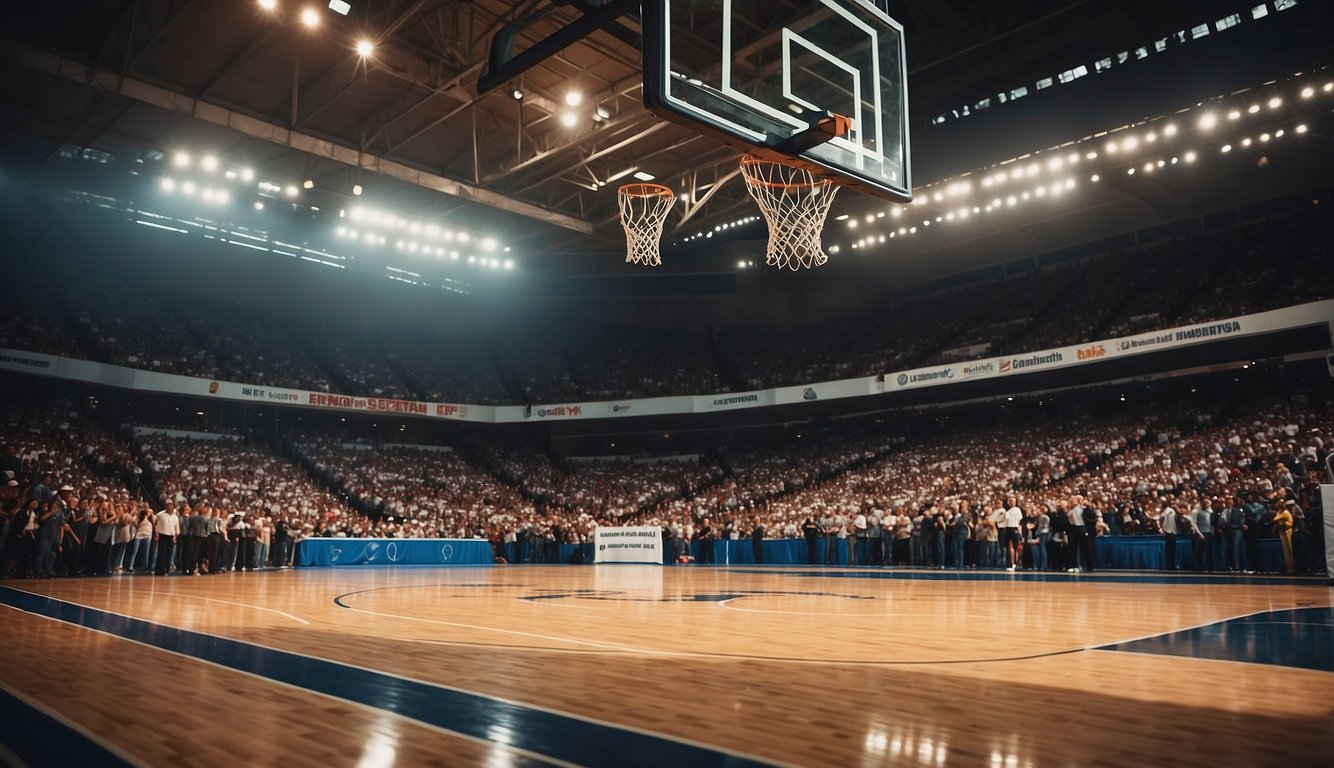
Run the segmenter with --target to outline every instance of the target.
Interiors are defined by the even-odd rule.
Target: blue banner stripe
[[[738,768],[771,764],[664,737],[529,707],[484,696],[244,642],[147,622],[4,587],[0,589],[0,602],[25,611],[96,630],[301,688],[375,708],[463,735],[579,765],[614,768],[629,764],[674,768],[681,765]]]
[[[4,724],[3,743],[12,754],[32,768],[66,768],[70,766],[104,766],[111,768],[133,765],[106,747],[63,722],[33,706],[4,688],[0,686],[0,723]]]

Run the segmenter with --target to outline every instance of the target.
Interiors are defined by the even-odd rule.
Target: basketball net
[[[749,192],[763,213],[769,228],[769,237],[766,253],[766,264],[792,270],[821,266],[829,260],[822,249],[820,239],[826,218],[839,187],[827,178],[817,177],[806,169],[785,163],[766,160],[746,154],[741,160],[741,170]]]
[[[651,266],[661,266],[660,243],[666,218],[676,201],[676,195],[670,188],[655,184],[631,184],[620,187],[618,192],[621,220],[626,236],[627,249],[626,262]]]

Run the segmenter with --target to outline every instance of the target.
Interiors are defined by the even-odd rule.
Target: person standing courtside
[[[177,539],[180,533],[179,517],[173,508],[169,505],[158,513],[155,521],[156,533],[155,539],[157,544],[155,575],[164,577],[168,572],[174,556]]]
[[[1178,515],[1176,511],[1171,505],[1171,496],[1162,508],[1159,523],[1164,539],[1164,545],[1163,566],[1166,571],[1174,573],[1177,569],[1176,563],[1178,524]]]
[[[753,526],[751,534],[753,554],[755,563],[760,564],[764,563],[763,556],[763,542],[766,528],[760,517],[757,514],[753,519]]]

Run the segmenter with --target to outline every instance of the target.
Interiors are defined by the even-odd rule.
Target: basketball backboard
[[[902,27],[867,0],[643,0],[645,103],[658,117],[697,129],[745,152],[772,159],[789,159],[874,195],[905,202],[911,199],[905,56]],[[829,114],[851,118],[852,128],[846,135],[830,138],[810,129]]]

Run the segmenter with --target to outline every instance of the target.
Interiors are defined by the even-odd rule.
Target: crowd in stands
[[[875,375],[921,366],[1038,350],[1232,316],[1334,296],[1334,274],[1327,265],[1332,216],[1319,208],[1222,228],[929,293],[883,302],[873,311],[785,330],[746,328],[711,331],[538,327],[529,332],[398,334],[389,329],[370,331],[288,318],[242,305],[151,289],[126,278],[89,284],[71,276],[48,301],[21,294],[0,322],[0,346],[192,376],[339,393],[460,403],[521,405],[724,392]]]
[[[1327,386],[1288,392],[1285,397],[1162,409],[1162,403],[1085,413],[1081,405],[1041,418],[993,418],[906,435],[865,427],[758,438],[705,455],[553,459],[534,445],[485,440],[480,447],[417,446],[297,435],[289,439],[287,456],[239,435],[146,427],[126,428],[121,441],[62,401],[0,409],[0,496],[5,524],[2,575],[81,575],[132,572],[212,573],[289,565],[302,537],[485,538],[507,561],[542,562],[558,558],[558,545],[589,543],[596,525],[659,525],[680,555],[722,538],[807,539],[810,561],[823,564],[837,550],[863,565],[1096,569],[1094,539],[1103,535],[1179,537],[1189,554],[1165,556],[1169,568],[1258,571],[1260,538],[1279,537],[1290,573],[1322,568],[1322,516],[1317,489],[1324,461],[1334,447],[1334,398]]]

